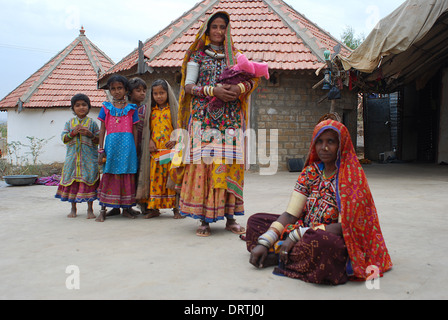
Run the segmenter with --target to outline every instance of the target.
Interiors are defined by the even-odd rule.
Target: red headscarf
[[[365,279],[371,275],[372,266],[378,267],[381,275],[393,266],[380,228],[377,212],[364,171],[357,158],[348,130],[342,123],[332,120],[326,120],[319,123],[315,128],[309,154],[305,166],[320,161],[315,149],[316,139],[325,131],[330,129],[338,133],[339,139],[339,148],[336,163],[338,168],[336,197],[341,221],[344,239],[356,278]]]

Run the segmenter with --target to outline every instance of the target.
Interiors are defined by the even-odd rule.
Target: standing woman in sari
[[[226,67],[231,68],[236,62],[235,56],[237,52],[232,41],[229,15],[224,12],[215,13],[205,22],[185,56],[182,68],[182,79],[179,103],[179,128],[188,131],[189,141],[183,141],[188,147],[183,149],[183,163],[177,169],[173,169],[171,175],[181,189],[180,200],[180,210],[182,215],[201,220],[201,224],[195,234],[202,237],[210,236],[210,224],[227,218],[226,229],[237,234],[245,234],[245,228],[236,223],[235,216],[244,215],[243,187],[244,181],[244,153],[241,148],[235,148],[235,136],[244,131],[248,114],[248,101],[250,94],[256,87],[257,79],[242,82],[236,85],[216,85]],[[224,107],[216,109],[209,108],[209,102],[213,96],[224,102]],[[232,137],[231,148],[225,148],[225,139],[215,139],[219,134]]]
[[[259,268],[271,265],[278,265],[274,272],[308,282],[334,285],[357,279],[367,280],[375,271],[378,276],[392,268],[392,263],[382,234],[376,209],[365,175],[352,144],[349,132],[343,124],[334,120],[324,120],[315,127],[309,155],[304,168],[298,179],[286,211],[281,216],[261,213],[251,216],[248,221],[247,248],[251,252],[250,263]]]

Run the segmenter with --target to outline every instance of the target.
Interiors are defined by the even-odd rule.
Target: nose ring
[[[324,149],[326,150],[324,151],[328,151],[329,150],[327,145]]]

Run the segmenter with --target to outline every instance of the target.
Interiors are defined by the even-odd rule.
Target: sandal
[[[200,237],[207,237],[211,235],[211,230],[209,225],[202,225],[200,226],[199,226],[196,232],[196,235]]]
[[[225,229],[226,230],[230,231],[235,234],[241,235],[246,233],[246,229],[237,223],[236,222],[229,225],[227,223]]]

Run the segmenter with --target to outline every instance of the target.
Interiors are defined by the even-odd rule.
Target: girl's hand
[[[158,151],[158,147],[157,149],[155,142],[151,139],[149,145],[149,151],[152,152],[156,152]]]
[[[287,238],[283,243],[280,249],[280,252],[279,257],[280,261],[284,263],[285,265],[288,261],[288,256],[290,252],[296,243],[293,241],[288,237]]]
[[[176,143],[176,141],[170,141],[165,144],[166,149],[173,149],[175,147]]]
[[[72,137],[76,137],[79,134],[82,127],[81,125],[77,125],[71,132],[70,134]]]
[[[101,165],[105,163],[106,158],[106,154],[104,153],[100,153],[98,159],[98,163]]]
[[[88,136],[86,137],[93,138],[94,136],[94,134],[87,128],[83,126],[82,125],[79,129],[79,134],[83,135],[84,136]]]

